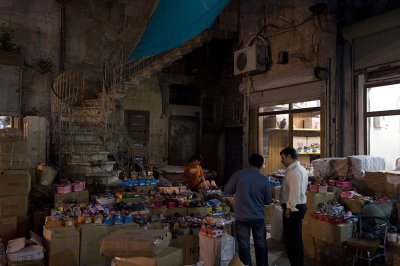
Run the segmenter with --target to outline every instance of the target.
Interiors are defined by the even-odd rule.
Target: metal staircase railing
[[[58,76],[52,83],[52,111],[61,113],[62,132],[57,132],[56,128],[53,129],[53,134],[61,134],[64,136],[62,145],[63,149],[72,159],[74,155],[79,155],[80,151],[75,150],[74,139],[73,134],[95,132],[104,147],[114,158],[121,171],[129,173],[135,153],[134,152],[135,145],[126,128],[123,122],[122,111],[115,107],[118,100],[115,94],[119,92],[119,88],[124,85],[121,83],[117,83],[117,79],[114,78],[114,84],[107,88],[106,79],[104,76],[103,81],[102,106],[96,110],[96,108],[81,108],[83,96],[85,89],[85,81],[86,69],[81,67],[73,70],[68,70]],[[106,173],[110,171],[103,169]],[[98,111],[94,114],[93,110]],[[87,160],[87,162],[94,163],[91,161]],[[95,166],[102,168],[100,165]]]

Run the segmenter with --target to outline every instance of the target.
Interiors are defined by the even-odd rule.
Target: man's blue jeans
[[[242,262],[246,265],[252,265],[250,250],[250,229],[251,229],[253,237],[255,249],[256,261],[256,266],[264,266],[268,265],[268,256],[266,236],[266,230],[264,220],[242,221],[235,220],[235,226],[236,236],[238,244],[239,250],[239,256]]]

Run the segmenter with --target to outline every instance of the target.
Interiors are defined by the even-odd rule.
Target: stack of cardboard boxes
[[[0,141],[0,238],[5,241],[21,236],[25,236],[28,230],[27,228],[28,222],[27,216],[29,203],[29,194],[31,186],[31,177],[27,169],[29,163],[26,155],[27,147],[26,142],[19,140],[3,138]]]
[[[164,230],[156,229],[147,231],[143,230],[121,229],[112,233],[101,241],[100,254],[107,256],[115,256],[111,265],[120,266],[170,266],[183,265],[182,256],[182,249],[170,246],[171,234]]]

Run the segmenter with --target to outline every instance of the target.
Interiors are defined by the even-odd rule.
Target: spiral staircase
[[[208,30],[185,43],[180,47],[171,50],[167,52],[125,64],[121,64],[110,67],[104,65],[103,72],[103,86],[95,99],[83,99],[87,86],[87,66],[81,66],[66,71],[57,76],[52,84],[52,94],[51,98],[52,108],[52,120],[51,136],[54,154],[59,157],[63,176],[72,180],[84,178],[88,183],[109,184],[117,182],[121,172],[128,175],[136,162],[140,161],[144,169],[149,159],[147,155],[147,147],[135,142],[130,136],[124,124],[124,113],[121,102],[126,97],[127,87],[134,87],[160,72],[173,63],[215,37],[225,37],[218,32]]]

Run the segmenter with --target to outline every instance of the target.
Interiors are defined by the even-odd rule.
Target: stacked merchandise
[[[170,246],[171,235],[168,231],[162,230],[149,230],[145,231],[141,230],[118,230],[101,240],[100,251],[102,255],[115,257],[112,262],[112,265],[119,266],[153,265],[160,266],[158,265],[168,266],[183,265],[182,260],[182,251],[181,249]]]
[[[309,211],[303,223],[303,238],[305,245],[305,252],[311,255],[315,254],[318,260],[328,257],[332,260],[337,259],[340,264],[342,261],[342,253],[339,244],[351,235],[351,231],[347,217],[355,214],[380,216],[388,219],[392,210],[393,202],[391,198],[399,196],[400,186],[400,173],[391,171],[382,171],[385,167],[384,158],[361,155],[356,155],[343,158],[329,158],[319,159],[312,162],[313,167],[317,182],[309,185],[309,191],[307,195],[307,203]],[[334,192],[331,196],[330,192]]]
[[[44,250],[37,240],[28,240],[23,237],[12,240],[8,241],[6,253],[7,255],[7,265],[12,266],[44,266]]]
[[[341,263],[341,243],[350,237],[352,233],[352,226],[346,222],[346,215],[350,215],[344,211],[344,206],[338,204],[338,194],[333,192],[322,193],[309,191],[306,193],[307,199],[307,211],[303,221],[302,233],[303,235],[304,251],[306,255],[320,261],[328,257],[333,262]]]
[[[235,239],[231,235],[231,228],[234,221],[233,217],[228,213],[222,214],[218,214],[214,213],[214,214],[206,217],[203,222],[201,226],[199,237],[200,255],[200,260],[204,261],[205,265],[228,265],[232,259],[235,253]]]
[[[31,177],[28,171],[29,163],[27,159],[27,143],[21,140],[22,136],[21,132],[16,129],[2,129],[0,132],[0,237],[6,244],[7,240],[26,235],[28,231],[25,225],[27,224],[28,202],[31,185]]]

